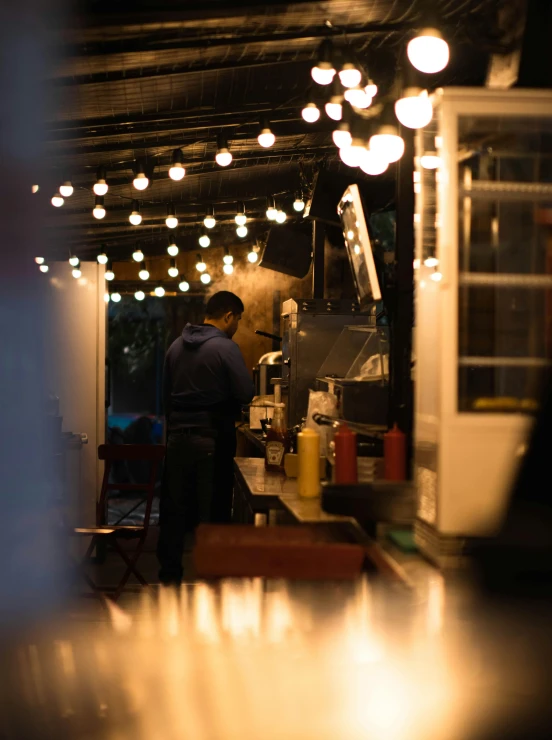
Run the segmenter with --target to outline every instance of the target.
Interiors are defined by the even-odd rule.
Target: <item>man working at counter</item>
[[[180,583],[182,576],[182,560],[185,533],[192,530],[196,521],[229,522],[231,513],[233,478],[233,461],[236,449],[235,420],[241,406],[250,403],[254,394],[254,387],[238,346],[232,339],[238,328],[244,309],[242,300],[232,292],[222,291],[213,295],[207,303],[205,320],[202,325],[187,324],[181,336],[172,344],[167,353],[164,371],[164,404],[167,428],[167,446],[164,489],[161,497],[159,542],[157,550],[161,583]]]

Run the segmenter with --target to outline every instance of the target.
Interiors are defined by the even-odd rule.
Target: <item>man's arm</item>
[[[226,363],[230,381],[230,386],[232,397],[242,405],[250,404],[254,396],[254,385],[246,366],[240,349],[235,342],[230,341],[228,353],[226,359]]]

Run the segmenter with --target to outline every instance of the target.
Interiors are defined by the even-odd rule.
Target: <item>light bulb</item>
[[[386,158],[379,153],[368,149],[364,155],[361,162],[360,167],[362,171],[369,175],[380,175],[388,169],[388,162]]]
[[[275,136],[270,129],[267,127],[262,129],[258,136],[258,143],[264,148],[268,148],[272,146],[275,142]]]
[[[168,254],[172,257],[176,257],[179,253],[179,249],[177,245],[173,242],[171,242],[168,247],[167,250]]]
[[[209,274],[205,272],[201,275],[200,279],[203,284],[208,284],[211,282],[211,278]]]
[[[235,217],[235,223],[239,226],[245,226],[246,222],[247,222],[247,218],[245,213],[237,213]]]
[[[74,268],[72,271],[72,276],[76,279],[80,278],[82,275],[82,271],[78,268]]]
[[[278,210],[276,215],[276,219],[275,219],[277,223],[282,224],[286,221],[287,217],[287,214],[282,210]]]
[[[39,268],[42,273],[47,273],[49,270],[49,266],[45,264],[41,264]]]
[[[209,247],[210,243],[210,239],[208,235],[204,234],[202,234],[199,238],[198,243],[199,241],[199,245],[203,248],[205,248]]]
[[[114,280],[115,276],[115,275],[112,269],[108,267],[104,275],[105,280],[110,281]]]
[[[364,90],[366,94],[369,98],[373,99],[377,93],[378,92],[378,88],[376,84],[371,80],[369,80],[367,85],[365,86]]]
[[[278,211],[275,207],[271,205],[267,209],[266,213],[267,219],[272,221],[276,220],[277,215]]]
[[[302,111],[302,116],[304,120],[308,123],[313,123],[319,120],[320,116],[320,111],[316,104],[312,102],[306,104]]]
[[[242,225],[237,227],[236,232],[238,237],[242,238],[246,237],[248,233],[248,229],[246,225]]]
[[[405,144],[403,139],[396,133],[396,129],[392,126],[383,126],[379,129],[379,133],[372,136],[369,143],[369,148],[388,160],[389,163],[397,161],[401,158],[404,153]]]
[[[44,264],[45,260],[45,258],[43,257],[35,257],[35,262],[37,265],[41,265]]]
[[[119,293],[115,292],[113,293],[112,293],[110,297],[113,302],[117,303],[121,301],[121,296]]]
[[[372,99],[366,94],[365,90],[359,87],[355,87],[346,90],[344,94],[344,98],[354,107],[361,109],[366,109],[371,105]]]
[[[205,264],[198,255],[198,262],[196,263],[196,267],[197,271],[202,272],[204,272],[207,268],[206,264]]]
[[[174,266],[172,266],[168,268],[168,273],[170,277],[174,278],[178,277],[179,273],[177,268]]]
[[[429,257],[424,260],[424,265],[429,268],[433,268],[438,266],[439,262],[439,260],[435,257]]]
[[[363,160],[367,153],[366,147],[363,142],[355,139],[349,147],[340,148],[339,153],[340,157],[343,162],[350,167],[358,167],[362,164]]]
[[[337,102],[333,96],[329,103],[325,103],[325,110],[328,116],[333,120],[339,121],[342,117],[342,106],[341,102]]]
[[[76,267],[78,266],[80,261],[78,257],[74,256],[71,256],[68,261],[69,261],[69,263],[72,267]]]
[[[108,186],[104,178],[98,180],[93,186],[93,190],[96,196],[105,196],[108,191]]]
[[[431,170],[436,169],[440,166],[441,162],[440,158],[436,152],[428,152],[421,156],[420,161],[421,166],[425,169]]]
[[[64,202],[64,199],[59,192],[55,194],[54,195],[51,200],[52,205],[59,208],[59,207],[63,206]]]
[[[223,267],[223,271],[226,275],[230,275],[232,274],[234,270],[234,266],[231,264],[224,264]]]
[[[73,194],[74,190],[74,189],[70,181],[66,181],[60,186],[59,190],[60,194],[65,198],[69,197]]]
[[[449,47],[447,42],[443,38],[441,33],[436,28],[424,28],[407,44],[407,55],[412,65],[421,72],[428,74],[436,73],[441,71],[447,66],[449,59]]]
[[[93,210],[93,214],[95,218],[99,220],[105,218],[106,212],[104,205],[104,201],[103,196],[96,196],[95,201],[95,206]]]
[[[185,169],[181,163],[176,163],[171,166],[169,170],[169,177],[174,181],[179,181],[183,179],[185,175]]]
[[[141,215],[138,201],[134,200],[131,205],[132,210],[129,216],[129,220],[132,225],[137,226],[141,224],[142,220],[142,215]]]
[[[362,76],[360,70],[357,69],[353,63],[344,63],[339,73],[339,77],[342,85],[347,88],[352,88],[357,86],[360,84]]]
[[[141,290],[137,290],[134,295],[135,299],[139,301],[143,301],[145,298],[145,293]]]
[[[332,136],[333,141],[336,146],[341,149],[342,148],[350,147],[352,143],[352,137],[349,131],[344,129],[337,129],[333,131]]]
[[[442,274],[439,272],[435,272],[431,274],[430,277],[433,281],[438,282],[442,280]]]
[[[222,167],[225,167],[230,165],[232,161],[232,155],[228,148],[224,147],[218,149],[217,153],[215,158],[218,165]]]
[[[253,251],[249,252],[247,257],[249,262],[252,263],[256,263],[258,259],[258,255],[257,252]]]
[[[404,92],[404,96],[395,102],[395,113],[399,122],[408,128],[415,129],[423,128],[429,124],[433,116],[433,108],[427,90],[422,90],[418,88],[407,88]]]
[[[98,263],[103,265],[107,264],[108,260],[108,258],[106,254],[104,253],[102,253],[98,255],[97,258]]]
[[[110,301],[110,297],[109,293],[105,293],[104,295],[104,299],[105,303],[109,303]]]
[[[178,220],[176,214],[175,207],[172,205],[167,205],[167,216],[165,222],[168,228],[172,229],[176,228],[178,224]]]
[[[32,193],[35,194],[39,191],[39,185],[32,185]]]
[[[227,265],[231,265],[233,262],[233,256],[229,254],[225,254],[223,257],[223,263]]]
[[[212,215],[206,215],[203,221],[205,227],[211,229],[212,227],[213,229],[216,224],[216,220],[214,216]]]
[[[134,251],[132,256],[134,261],[139,262],[143,261],[144,259],[144,255],[141,249],[139,248]]]
[[[322,85],[328,85],[332,82],[336,72],[336,70],[330,65],[326,67],[319,66],[311,68],[311,74],[312,78],[317,84]]]
[[[149,272],[146,268],[142,268],[139,272],[139,278],[144,281],[148,280],[150,276]]]
[[[302,198],[298,196],[295,200],[293,204],[293,207],[296,212],[301,212],[305,209],[305,204]]]
[[[160,298],[164,296],[165,294],[165,289],[161,286],[157,286],[154,290],[155,297],[156,296]]]
[[[189,283],[185,280],[184,279],[179,283],[179,287],[180,291],[185,292],[189,291],[190,287]]]
[[[149,180],[143,172],[139,172],[135,177],[133,181],[133,185],[137,190],[142,191],[147,188],[149,184]]]

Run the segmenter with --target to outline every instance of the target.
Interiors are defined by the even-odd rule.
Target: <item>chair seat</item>
[[[141,535],[144,531],[144,527],[137,525],[109,525],[105,526],[98,526],[74,528],[73,532],[75,535],[92,536],[107,536],[136,537]]]

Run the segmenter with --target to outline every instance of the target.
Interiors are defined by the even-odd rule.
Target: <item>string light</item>
[[[327,115],[333,120],[337,121],[341,120],[342,116],[342,103],[343,97],[340,95],[332,95],[329,101],[325,105],[325,110]]]
[[[133,180],[133,185],[137,190],[142,191],[146,189],[149,184],[149,180],[145,173],[145,167],[143,161],[137,161],[134,168],[135,176]]]
[[[223,272],[227,275],[231,275],[234,271],[234,266],[231,264],[224,264],[223,267]]]
[[[115,293],[111,293],[110,298],[112,302],[119,303],[121,300],[121,295],[117,292],[113,292]]]
[[[104,295],[104,300],[106,304],[110,302],[110,297],[109,293],[106,292]]]
[[[183,155],[181,149],[175,149],[172,154],[172,164],[169,170],[169,177],[174,181],[179,181],[183,179],[185,175],[185,170],[183,166]]]
[[[429,268],[433,268],[438,266],[439,264],[439,260],[435,257],[429,257],[424,260],[424,265]]]
[[[210,239],[208,235],[204,233],[202,233],[199,237],[198,241],[199,245],[203,248],[206,248],[210,246]]]
[[[442,274],[439,272],[435,272],[430,275],[430,279],[431,279],[436,282],[438,282],[442,280]]]
[[[111,262],[109,262],[107,266],[107,268],[104,275],[105,280],[110,281],[114,280],[115,276]]]
[[[142,216],[140,212],[140,208],[138,200],[133,200],[131,206],[131,213],[129,216],[129,221],[132,225],[137,226],[141,224],[142,220]]]
[[[232,161],[232,155],[229,149],[228,142],[226,138],[223,134],[219,134],[217,141],[217,151],[215,159],[218,165],[222,167],[225,167],[230,165]]]
[[[348,121],[342,120],[338,124],[336,128],[332,133],[332,138],[335,145],[339,148],[343,148],[351,146],[352,140],[352,136],[350,132],[350,127]]]
[[[39,191],[39,185],[32,185],[32,193],[35,194]]]
[[[139,301],[143,301],[145,299],[145,295],[144,291],[140,290],[137,290],[134,295],[135,299]]]
[[[273,196],[267,196],[267,206],[266,215],[267,219],[271,221],[276,220],[277,210],[275,206],[275,202]]]
[[[437,152],[427,152],[420,157],[420,162],[421,166],[425,169],[431,170],[436,169],[440,166],[441,160]]]
[[[389,163],[397,161],[401,158],[404,153],[405,146],[404,141],[399,135],[396,126],[390,125],[383,125],[378,129],[377,133],[370,138],[369,145],[370,150],[374,151],[387,160]]]
[[[415,129],[419,129],[428,125],[433,117],[433,107],[427,91],[417,87],[408,87],[403,92],[402,97],[395,102],[395,113],[400,123],[408,128]]]
[[[258,260],[258,255],[257,251],[253,250],[248,253],[247,257],[249,262],[253,264],[257,262]]]
[[[132,256],[134,261],[139,262],[143,261],[144,259],[144,255],[141,249],[139,247],[133,252]]]
[[[197,260],[196,264],[196,268],[198,272],[204,272],[207,268],[206,264],[203,261],[200,254],[196,255]]]
[[[174,278],[178,277],[179,273],[179,272],[176,266],[176,262],[174,258],[170,260],[170,265],[168,269],[168,273],[170,277]]]
[[[265,118],[261,120],[259,136],[257,137],[259,145],[265,148],[269,148],[273,146],[275,142],[275,136],[272,131],[268,122]]]
[[[104,167],[100,166],[97,170],[96,182],[93,186],[93,190],[96,196],[105,196],[108,191],[108,185],[106,181],[106,172]]]
[[[69,264],[73,267],[78,267],[80,261],[78,257],[71,255],[69,259]]]
[[[214,213],[214,206],[210,205],[206,207],[206,214],[203,220],[204,226],[209,229],[214,228],[216,221]]]
[[[424,28],[418,32],[415,38],[411,39],[407,46],[407,53],[409,60],[414,67],[421,72],[428,74],[433,74],[442,71],[448,64],[450,55],[448,43],[447,43],[438,29],[434,28]]]
[[[103,253],[98,254],[97,259],[98,263],[103,265],[107,264],[108,260],[108,258],[105,252],[101,252]]]
[[[360,84],[362,76],[360,71],[352,62],[344,62],[339,72],[339,78],[343,86],[347,88],[352,88],[356,87]]]
[[[74,270],[73,268],[72,273],[73,278],[77,279],[81,277],[82,276],[82,272],[80,268],[80,262],[77,258],[76,264],[75,262],[70,263],[74,266]]]
[[[248,230],[247,226],[243,225],[237,227],[236,232],[237,236],[241,238],[245,238],[248,234]]]
[[[358,167],[362,164],[363,160],[367,153],[365,141],[359,138],[353,138],[350,146],[341,148],[339,151],[340,157],[343,162],[350,167]]]
[[[275,219],[278,224],[282,224],[286,221],[287,217],[287,215],[282,209],[278,210],[276,215],[276,219]]]
[[[62,206],[63,206],[64,202],[63,198],[59,192],[55,193],[51,200],[52,205],[58,208]]]
[[[235,217],[235,223],[239,226],[245,226],[247,219],[245,212],[245,207],[243,202],[237,202],[237,211]]]
[[[96,196],[95,201],[95,206],[93,210],[93,215],[96,219],[100,220],[104,218],[106,214],[106,211],[104,205],[104,200],[103,196]]]
[[[47,273],[49,270],[49,266],[46,264],[42,264],[39,266],[39,270],[43,273]]]
[[[138,275],[141,280],[145,281],[149,279],[150,275],[146,265],[144,263],[144,265],[140,270]]]
[[[158,286],[154,289],[154,293],[156,297],[162,298],[165,294],[165,290],[162,286]]]
[[[179,253],[179,249],[176,243],[175,237],[173,234],[169,239],[169,246],[168,244],[167,250],[168,254],[172,257],[176,257]]]
[[[190,288],[189,284],[186,280],[182,274],[180,277],[179,288],[181,292],[188,292]]]
[[[369,79],[367,84],[364,89],[365,92],[367,96],[371,99],[373,99],[376,95],[378,91],[378,88],[376,84],[370,79]]]
[[[299,193],[297,193],[293,204],[293,207],[296,212],[301,212],[305,209],[305,204],[302,195]]]
[[[376,151],[373,151],[367,148],[362,158],[360,165],[360,169],[367,174],[375,176],[384,173],[388,168],[388,162],[386,158]]]
[[[308,123],[313,123],[319,120],[321,115],[320,110],[317,105],[313,102],[308,102],[302,110],[302,118]]]
[[[70,181],[67,180],[60,186],[59,191],[61,195],[65,198],[69,197],[73,194],[74,190],[74,189]]]
[[[227,265],[229,265],[233,264],[233,257],[229,252],[228,248],[225,248],[225,253],[223,257],[223,263]]]
[[[200,279],[203,284],[209,284],[211,281],[211,276],[207,273],[205,272],[201,274]]]
[[[45,260],[45,258],[43,257],[35,257],[35,262],[37,265],[41,265],[44,264]]]
[[[174,204],[167,204],[167,216],[165,222],[168,228],[172,229],[176,228],[178,224],[178,220],[176,216],[176,212]]]
[[[344,97],[353,107],[360,109],[366,109],[371,105],[372,99],[368,96],[363,88],[359,86],[345,90]]]
[[[320,45],[318,52],[318,61],[316,66],[311,69],[311,75],[313,80],[320,85],[327,85],[331,83],[336,73],[332,60],[333,52],[333,48],[330,39],[324,39]]]

